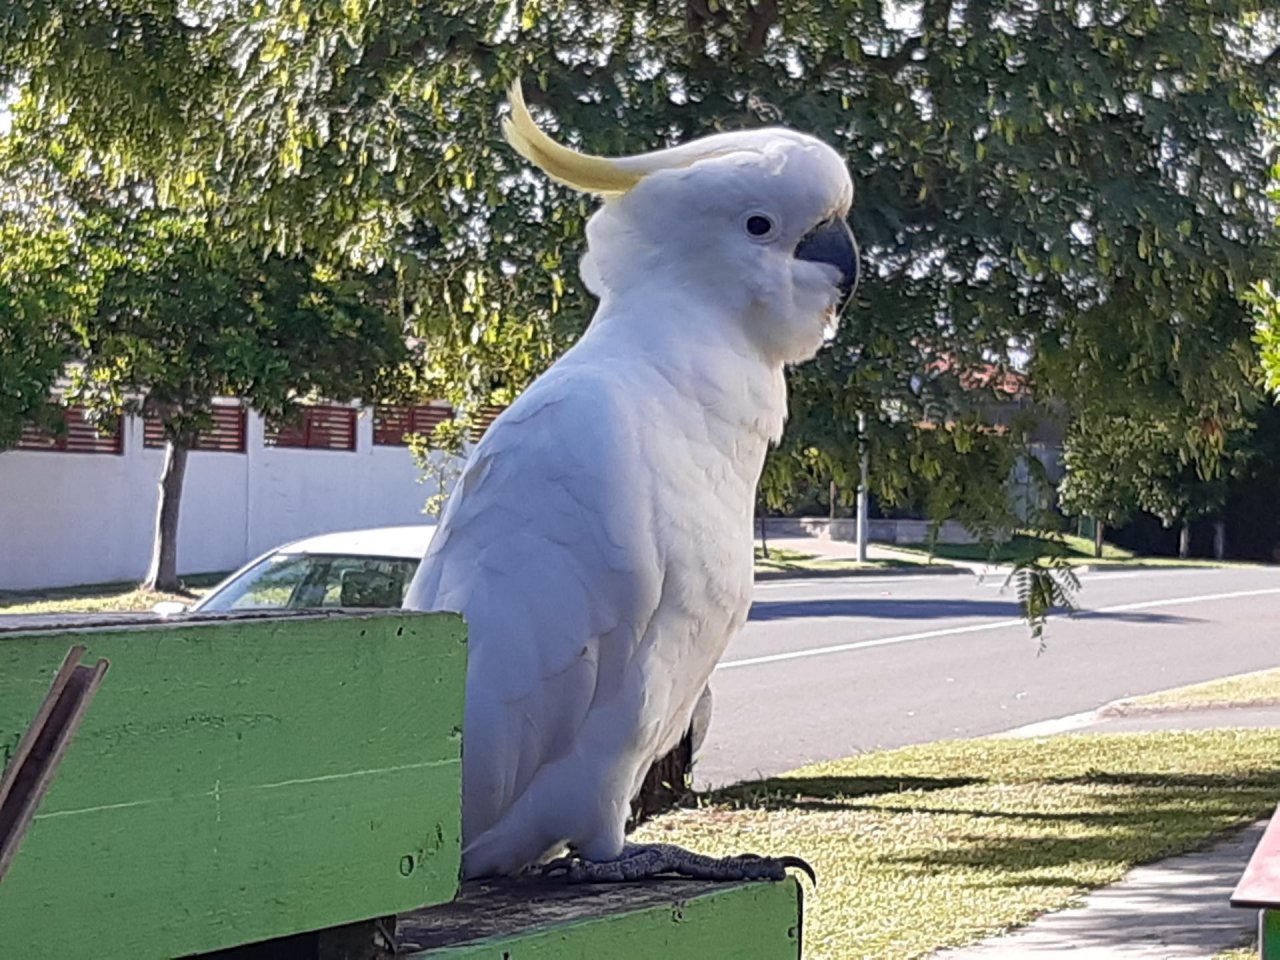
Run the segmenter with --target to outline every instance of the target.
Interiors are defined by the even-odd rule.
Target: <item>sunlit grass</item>
[[[1280,704],[1280,668],[1234,676],[1159,692],[1122,701],[1115,706],[1121,711],[1135,711],[1155,709],[1177,709],[1203,707]]]
[[[139,589],[136,583],[113,583],[29,591],[0,591],[0,615],[148,611],[157,602],[168,600],[191,602],[200,597],[226,575],[221,573],[191,575],[182,579],[184,589],[178,593],[144,591]]]
[[[805,957],[811,960],[920,957],[942,947],[975,941],[1073,903],[1086,891],[1116,881],[1132,866],[1201,846],[1218,835],[1271,812],[1280,793],[1280,730],[1075,736],[1040,739],[954,741],[884,752],[803,768],[785,776],[733,788],[700,798],[701,806],[665,815],[639,829],[638,839],[677,842],[710,853],[753,852],[801,855],[817,868],[820,886],[806,897]]]
[[[925,560],[907,556],[901,558],[869,560],[863,564],[849,558],[822,558],[809,554],[791,550],[769,547],[767,559],[758,545],[755,550],[755,568],[757,573],[832,573],[874,569],[889,569],[919,566]]]

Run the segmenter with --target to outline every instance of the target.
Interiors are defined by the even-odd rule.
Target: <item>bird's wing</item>
[[[490,427],[456,486],[437,533],[405,600],[406,608],[461,611],[469,623],[469,667],[466,722],[467,818],[475,829],[485,829],[519,797],[540,768],[579,746],[579,731],[590,706],[618,693],[660,599],[661,578],[649,509],[652,500],[643,448],[642,412],[624,401],[619,385],[597,376],[552,373],[538,382]]]

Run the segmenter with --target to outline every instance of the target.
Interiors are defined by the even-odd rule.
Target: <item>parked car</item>
[[[154,612],[164,615],[188,612],[222,612],[242,610],[352,608],[398,608],[435,531],[435,525],[423,524],[336,532],[293,541],[261,555],[226,578],[195,603],[189,605],[171,601],[155,604]]]

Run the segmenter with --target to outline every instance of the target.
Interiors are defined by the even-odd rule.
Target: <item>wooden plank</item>
[[[400,916],[397,932],[401,950],[420,960],[648,960],[798,960],[801,954],[801,890],[794,878],[778,883],[717,884],[691,881],[657,881],[641,884],[551,885],[514,882],[503,884],[468,884],[456,902]]]
[[[1259,912],[1259,960],[1280,960],[1280,911],[1265,909]]]
[[[1273,816],[1252,855],[1241,878],[1231,896],[1232,907],[1261,907],[1280,908],[1280,807]]]
[[[9,865],[15,857],[36,810],[48,789],[66,751],[109,666],[109,661],[99,660],[93,667],[78,663],[86,649],[77,644],[69,650],[34,718],[21,738],[0,779],[0,882],[4,878]]]
[[[0,890],[0,928],[8,952],[33,960],[84,955],[89,943],[97,960],[182,956],[395,913],[454,897],[460,865],[460,737],[465,669],[465,631],[459,617],[395,612],[366,616],[163,623],[72,632],[0,634],[0,758],[7,763],[68,645],[83,642],[91,656],[108,658],[112,666]]]

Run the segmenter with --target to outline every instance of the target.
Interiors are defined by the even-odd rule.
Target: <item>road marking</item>
[[[1101,613],[1120,612],[1157,607],[1182,605],[1192,603],[1280,594],[1280,588],[1261,588],[1253,590],[1238,591],[1161,600],[1146,601],[1117,605],[1101,608],[1097,611],[1083,611],[1081,616],[1087,616],[1092,612]]]
[[[811,648],[755,657],[723,661],[716,667],[716,671],[732,668],[765,664],[892,645],[921,640],[987,631],[1025,625],[1025,621],[1019,618],[977,624]],[[1111,613],[1231,599],[1280,594],[1279,587],[1146,601],[1109,606],[1091,610],[1082,610],[1077,616],[1078,620]]]

